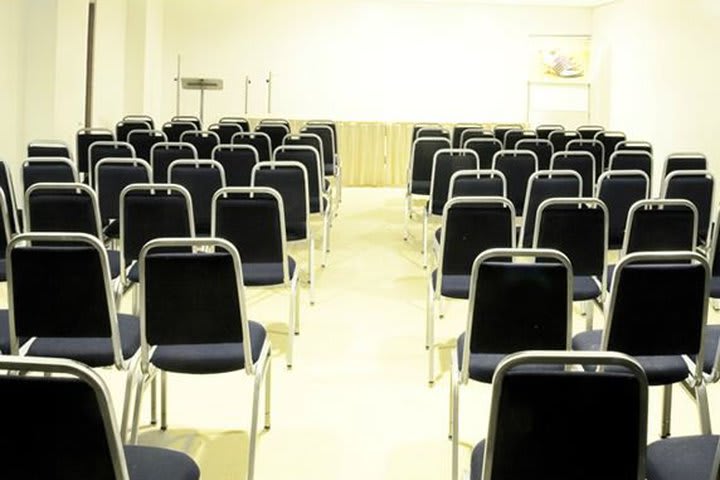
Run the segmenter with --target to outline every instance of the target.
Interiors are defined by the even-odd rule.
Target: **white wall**
[[[15,161],[21,151],[20,143],[21,127],[21,114],[24,104],[24,93],[22,73],[22,43],[17,40],[21,38],[23,30],[23,13],[22,6],[23,0],[5,0],[0,3],[0,67],[0,85],[3,90],[0,94],[2,98],[0,102],[0,158],[9,161]]]
[[[225,82],[224,92],[208,92],[206,104],[207,119],[212,120],[223,114],[242,113],[245,74],[251,77],[250,113],[266,114],[266,72],[273,70],[273,114],[291,117],[330,117],[338,119],[363,120],[524,121],[526,116],[527,51],[529,34],[590,34],[592,21],[591,9],[556,7],[503,6],[464,2],[430,2],[414,0],[383,1],[377,0],[268,0],[260,2],[249,0],[165,0],[163,55],[163,117],[174,114],[174,82],[176,55],[182,55],[183,76],[221,77]],[[182,94],[182,113],[198,113],[199,93],[187,91]]]

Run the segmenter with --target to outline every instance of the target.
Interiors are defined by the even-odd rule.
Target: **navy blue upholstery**
[[[91,175],[94,175],[95,165],[101,160],[105,158],[130,158],[135,157],[129,144],[121,144],[119,145],[92,145],[89,151],[89,165],[88,167]]]
[[[520,140],[527,139],[536,139],[537,135],[534,131],[530,131],[526,130],[517,129],[515,130],[511,130],[506,133],[504,139],[504,149],[515,149],[517,144]]]
[[[669,180],[665,193],[665,198],[672,199],[685,199],[690,201],[694,204],[698,211],[698,245],[707,237],[710,225],[714,186],[714,182],[712,178],[705,176],[694,175],[692,176],[675,176]]]
[[[153,182],[158,183],[168,183],[168,170],[169,166],[173,161],[181,159],[192,159],[196,158],[196,153],[192,149],[189,143],[182,146],[177,145],[156,147],[153,151],[151,164],[153,177]]]
[[[610,132],[600,131],[594,138],[603,144],[604,149],[603,170],[607,170],[609,167],[609,161],[610,157],[615,151],[617,144],[626,140],[626,136],[617,132]]]
[[[648,480],[710,480],[719,439],[718,435],[696,435],[698,436],[677,437],[665,439],[651,443],[647,449],[646,472]]]
[[[114,141],[115,139],[113,133],[102,131],[79,131],[76,136],[76,159],[78,171],[81,172],[88,173],[89,156],[89,148],[92,143],[98,141]]]
[[[470,280],[470,275],[443,275],[442,280],[441,295],[449,298],[466,299],[469,297]],[[437,269],[432,274],[432,280],[434,288],[437,288]]]
[[[304,165],[307,173],[310,213],[321,213],[324,207],[321,205],[322,193],[320,190],[323,184],[323,173],[319,170],[320,166],[320,160],[315,151],[308,149],[299,150],[293,149],[276,151],[274,155],[276,161],[296,161]]]
[[[564,130],[562,131],[558,131],[552,132],[549,136],[549,141],[552,143],[554,152],[558,152],[565,151],[567,145],[570,141],[580,139],[580,134],[576,131],[569,130],[569,131]]]
[[[681,207],[646,209],[642,208],[634,211],[631,224],[626,248],[628,253],[647,251],[693,251],[695,245],[694,228],[695,214],[690,208]]]
[[[134,165],[126,163],[103,163],[98,170],[98,174],[95,183],[98,199],[101,221],[105,225],[109,225],[111,219],[119,219],[120,205],[120,194],[125,187],[134,183],[149,183],[151,180],[146,169],[142,164]],[[114,236],[112,230],[104,232],[111,238],[119,238],[119,223],[114,227],[117,233]]]
[[[549,140],[539,139],[523,139],[518,142],[515,149],[522,150],[528,150],[533,152],[536,154],[538,161],[538,170],[546,170],[550,168],[551,158],[555,150]]]
[[[210,233],[211,217],[211,210],[212,198],[217,191],[225,186],[220,169],[209,165],[177,165],[172,168],[170,175],[170,182],[176,184],[183,186],[187,189],[191,196],[194,216],[196,233],[204,235]]]
[[[596,169],[595,170],[595,182],[603,172],[604,149],[601,142],[590,139],[583,139],[581,140],[575,140],[568,143],[566,147],[567,151],[583,151],[592,154],[595,160]]]
[[[504,142],[505,136],[508,132],[512,130],[521,129],[523,126],[518,124],[514,125],[509,124],[507,125],[499,124],[501,125],[496,125],[493,129],[494,137],[500,141],[500,142]]]
[[[212,152],[215,147],[219,145],[219,139],[214,135],[207,132],[199,131],[192,132],[188,132],[182,135],[181,140],[191,144],[196,148],[199,159],[208,159],[212,157]]]
[[[149,122],[138,120],[124,120],[116,124],[116,130],[115,135],[117,140],[124,142],[128,141],[128,136],[132,130],[147,130],[152,128]]]
[[[241,126],[237,124],[233,123],[224,122],[211,125],[208,129],[211,132],[217,134],[220,140],[220,144],[232,144],[232,136],[236,133],[244,131]]]
[[[332,132],[329,127],[317,126],[314,127],[310,126],[311,131],[304,130],[301,135],[287,135],[283,141],[283,146],[301,146],[314,148],[320,156],[321,163],[329,164],[332,168],[334,154],[332,144]],[[323,133],[322,136],[315,132],[322,129]],[[325,150],[324,145],[327,140],[329,147]],[[325,157],[329,155],[329,161],[325,161]]]
[[[478,138],[495,139],[495,136],[493,132],[489,130],[484,130],[479,128],[468,129],[461,133],[461,144],[460,148],[467,148],[466,145],[469,140]]]
[[[277,167],[275,168],[263,168],[256,171],[254,186],[263,186],[273,188],[280,193],[284,206],[287,240],[306,239],[308,231],[306,206],[305,202],[307,179],[304,172],[298,167]]]
[[[38,157],[49,157],[70,158],[69,150],[64,145],[54,145],[36,144],[30,143],[27,148],[27,158]]]
[[[9,314],[8,310],[0,310],[0,354],[9,354],[10,352],[9,322]]]
[[[593,140],[597,133],[601,132],[605,129],[600,126],[580,126],[577,130],[583,140]]]
[[[591,300],[599,297],[601,293],[601,290],[597,282],[593,277],[585,276],[574,276],[573,297],[573,301],[582,301]]]
[[[283,271],[281,263],[253,263],[243,262],[242,267],[244,284],[247,286],[254,286],[275,285],[283,283]],[[296,261],[291,257],[287,257],[289,279],[293,277],[296,267]]]
[[[647,180],[639,176],[621,176],[605,178],[601,183],[598,196],[608,207],[609,219],[609,249],[617,249],[622,247],[624,237],[627,218],[630,207],[639,200],[645,199],[647,194]]]
[[[286,125],[282,124],[272,123],[262,123],[257,125],[255,129],[256,132],[265,133],[270,137],[271,145],[271,151],[273,151],[278,147],[282,145],[284,137],[291,131]]]
[[[642,171],[648,175],[648,178],[652,178],[652,156],[645,152],[639,152],[622,150],[614,152],[610,166],[612,170],[638,170]]]
[[[75,232],[84,233],[94,236],[98,235],[99,227],[97,223],[95,205],[92,197],[86,192],[81,190],[77,192],[73,190],[55,191],[48,189],[40,189],[33,192],[28,198],[29,202],[26,206],[28,210],[30,221],[29,229],[34,232]]]
[[[162,128],[163,133],[167,136],[169,142],[180,142],[181,137],[184,132],[196,130],[198,128],[190,122],[171,121],[164,124]]]
[[[431,182],[422,180],[413,180],[411,186],[411,192],[418,195],[430,195],[430,188]]]
[[[129,446],[124,446],[124,451],[130,480],[153,480],[158,478],[158,472],[162,472],[162,477],[171,480],[198,480],[200,476],[200,471],[196,463],[187,455],[181,452],[163,448],[144,446]]]
[[[249,132],[251,129],[249,121],[247,119],[240,117],[224,117],[219,120],[219,124],[224,124],[228,123],[237,125],[241,128],[243,132]]]
[[[519,154],[500,154],[495,160],[494,168],[500,171],[505,175],[507,184],[507,197],[513,204],[517,212],[523,211],[528,181],[536,169],[536,165],[535,158],[529,154],[521,151]]]
[[[452,131],[452,148],[464,148],[463,141],[472,138],[477,138],[473,136],[476,132],[474,130],[480,130],[483,128],[478,125],[455,125]],[[469,130],[473,130],[474,131],[469,132],[463,139],[463,134]],[[490,139],[495,137],[489,132]]]
[[[450,185],[450,179],[455,172],[462,170],[478,169],[479,165],[476,157],[467,153],[458,153],[444,152],[436,155],[435,162],[433,180],[429,209],[431,214],[438,215],[442,215],[448,196]]]
[[[134,147],[136,154],[136,158],[140,158],[150,162],[151,160],[151,149],[155,144],[165,142],[167,138],[160,132],[152,130],[139,130],[137,131],[133,131],[128,137],[128,142]]]
[[[466,141],[465,148],[475,151],[478,155],[480,164],[479,169],[491,169],[494,155],[502,149],[502,145],[501,141],[493,138],[476,138],[471,141]]]
[[[420,138],[441,137],[448,138],[446,139],[450,140],[450,133],[445,129],[441,127],[426,127],[428,126],[417,129],[418,130],[415,132],[414,139]]]
[[[249,134],[247,135],[237,135],[233,137],[233,144],[249,145],[254,147],[258,153],[258,160],[261,162],[271,160],[272,152],[272,147],[267,137],[263,135],[255,135]]]
[[[76,182],[72,167],[66,163],[62,162],[34,161],[31,160],[23,164],[23,186],[24,190],[37,183],[43,182],[64,183]]]
[[[579,197],[581,192],[580,180],[573,176],[564,175],[551,177],[543,176],[533,177],[530,184],[528,195],[525,199],[524,214],[524,238],[521,239],[521,243],[524,247],[528,248],[532,247],[533,236],[535,225],[535,221],[538,207],[544,201],[551,198],[566,198]]]
[[[539,140],[540,139],[549,139],[550,134],[555,131],[560,131],[564,130],[564,127],[560,125],[538,125],[535,130]]]
[[[704,343],[704,354],[703,367],[705,372],[709,374],[713,370],[718,347],[720,344],[720,326],[716,325],[708,325],[705,330]]]
[[[476,196],[480,197],[487,196],[491,196],[504,197],[504,183],[502,178],[496,175],[492,177],[485,175],[479,177],[474,175],[462,175],[456,179],[452,189],[453,197],[468,196]]]
[[[691,155],[676,156],[670,155],[666,161],[665,170],[665,175],[678,170],[707,170],[707,160],[704,156],[689,154]]]
[[[213,158],[222,165],[225,172],[227,186],[250,186],[251,180],[251,172],[254,165],[258,162],[258,158],[255,152],[250,149],[240,148],[233,148],[233,145],[226,145],[214,151]]]
[[[556,156],[553,162],[553,170],[571,170],[576,172],[581,176],[583,184],[582,187],[582,197],[594,197],[595,175],[596,170],[594,157],[586,155],[581,152],[565,152]]]
[[[414,194],[425,195],[429,194],[429,187],[432,173],[433,159],[436,152],[441,149],[450,147],[450,143],[448,139],[426,138],[421,138],[416,141],[411,160],[412,164],[411,193]],[[427,189],[417,190],[414,187],[425,187],[424,183],[420,184],[415,182],[427,182]]]

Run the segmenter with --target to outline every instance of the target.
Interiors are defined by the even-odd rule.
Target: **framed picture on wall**
[[[528,80],[532,82],[553,83],[589,83],[590,75],[589,69],[590,65],[591,37],[586,35],[530,35],[529,40],[529,53],[528,57],[529,69]]]

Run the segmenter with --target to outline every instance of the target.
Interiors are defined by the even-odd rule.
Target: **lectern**
[[[189,90],[200,90],[200,115],[201,122],[204,122],[204,98],[205,90],[223,90],[223,79],[193,78],[184,77],[182,80],[182,88]]]

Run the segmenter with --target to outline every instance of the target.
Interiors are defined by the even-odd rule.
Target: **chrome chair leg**
[[[168,426],[167,417],[167,398],[168,394],[167,379],[167,371],[161,371],[160,374],[161,378],[160,383],[161,383],[160,387],[161,419],[161,430],[166,431]]]
[[[157,425],[157,385],[156,378],[153,378],[151,384],[151,425]]]
[[[666,438],[670,436],[671,409],[672,407],[672,385],[664,385],[663,388],[662,420],[661,427],[661,438]]]
[[[702,435],[708,435],[712,434],[711,418],[710,416],[708,398],[705,383],[701,383],[695,387],[695,394],[699,415],[701,431]]]

